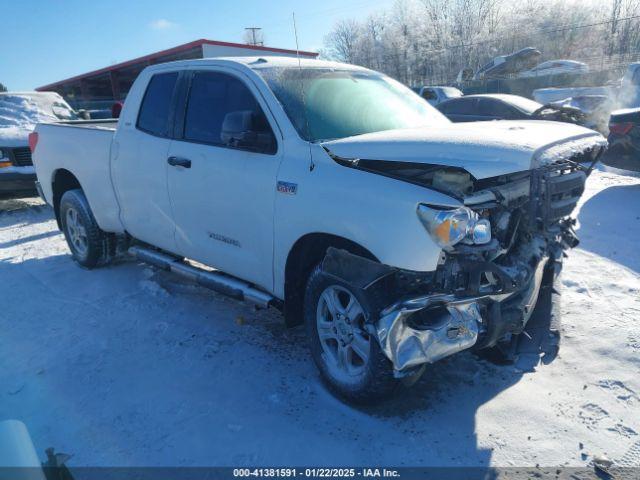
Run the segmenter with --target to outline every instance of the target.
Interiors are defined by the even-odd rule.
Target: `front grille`
[[[553,223],[566,216],[570,215],[584,191],[586,179],[586,173],[579,168],[570,164],[562,166],[556,170],[550,168],[534,171],[532,177],[531,191],[532,213],[531,218],[542,222],[543,227]]]
[[[31,150],[27,147],[23,147],[19,148],[13,148],[13,159],[14,165],[19,166],[29,166],[33,165],[32,161]]]
[[[570,173],[549,178],[547,181],[547,195],[549,196],[548,211],[548,220],[554,221],[571,214],[584,190],[586,179],[586,174],[582,171],[575,171]]]

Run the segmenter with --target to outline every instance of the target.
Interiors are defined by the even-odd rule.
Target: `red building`
[[[76,76],[37,88],[36,91],[54,91],[60,94],[76,108],[108,108],[117,100],[124,100],[134,80],[143,69],[149,65],[179,60],[229,56],[263,56],[267,55],[290,56],[296,56],[298,52],[291,50],[261,46],[200,39],[189,43]],[[318,53],[300,51],[299,55],[306,58],[316,58]]]

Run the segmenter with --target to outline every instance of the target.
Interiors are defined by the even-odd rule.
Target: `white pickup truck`
[[[131,88],[119,121],[40,124],[31,138],[40,192],[53,209],[75,260],[86,268],[99,266],[124,250],[163,269],[188,276],[203,285],[261,306],[281,308],[288,325],[306,324],[312,355],[327,385],[348,400],[370,400],[392,391],[401,378],[416,378],[428,364],[465,349],[490,347],[522,332],[534,308],[544,273],[557,268],[564,250],[576,243],[569,216],[584,188],[586,176],[607,145],[603,136],[579,126],[540,121],[453,124],[412,91],[384,75],[360,67],[330,62],[269,57],[259,58],[193,60],[152,66],[144,70]]]

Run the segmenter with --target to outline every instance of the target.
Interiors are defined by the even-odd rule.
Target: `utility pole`
[[[263,29],[259,27],[245,27],[247,43],[251,45],[263,46],[264,42],[259,38],[261,38],[259,32]]]

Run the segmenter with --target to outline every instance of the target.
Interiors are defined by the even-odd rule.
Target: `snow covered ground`
[[[37,199],[0,201],[0,416],[25,421],[40,455],[48,446],[72,455],[69,466],[332,465],[486,466],[585,465],[597,454],[621,459],[640,437],[640,179],[601,171],[592,175],[579,211],[581,246],[569,254],[563,278],[563,343],[558,359],[532,373],[523,373],[511,366],[496,366],[464,352],[431,367],[417,386],[379,406],[359,409],[341,403],[324,389],[307,352],[302,329],[287,330],[278,312],[254,311],[248,306],[188,284],[130,260],[100,270],[86,271],[74,265],[49,209]]]

